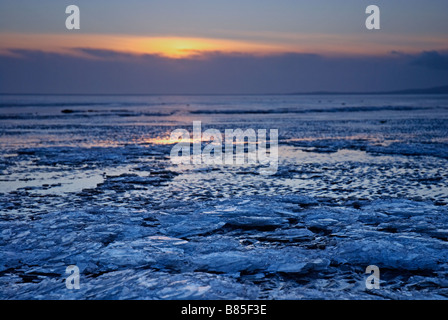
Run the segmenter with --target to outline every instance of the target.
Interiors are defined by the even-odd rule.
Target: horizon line
[[[274,93],[28,93],[14,93],[0,92],[0,95],[39,95],[43,96],[47,95],[60,96],[257,96],[264,95],[268,96],[281,95],[383,95],[395,95],[406,94],[410,95],[415,94],[415,95],[428,94],[448,94],[448,85],[443,85],[426,88],[413,88],[400,90],[384,91],[373,91],[369,92],[357,91],[349,91],[345,92],[341,91],[326,91],[296,92]]]

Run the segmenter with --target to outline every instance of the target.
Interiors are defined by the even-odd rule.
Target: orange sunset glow
[[[234,40],[187,37],[151,37],[116,35],[84,35],[79,34],[73,35],[49,34],[34,35],[24,34],[4,34],[0,36],[1,41],[0,50],[4,51],[8,48],[31,50],[38,50],[79,55],[80,53],[72,49],[85,48],[116,51],[134,54],[154,54],[172,58],[183,58],[196,55],[202,52],[242,52],[254,54],[258,53],[265,54],[280,52],[285,49],[280,46],[251,42],[247,42]]]
[[[268,55],[286,53],[311,53],[318,52],[324,55],[377,55],[386,54],[393,50],[399,49],[408,52],[416,52],[427,47],[442,47],[447,39],[435,38],[402,37],[399,43],[382,35],[382,42],[376,42],[364,43],[361,37],[352,35],[342,36],[335,38],[330,35],[320,34],[307,35],[297,34],[277,35],[279,36],[267,35],[267,39],[248,40],[232,39],[168,36],[150,36],[87,34],[26,34],[4,33],[0,35],[0,51],[5,53],[10,49],[39,50],[40,51],[62,53],[74,55],[86,55],[75,49],[84,48],[106,50],[136,54],[153,54],[171,58],[186,58],[209,52],[234,53],[242,53],[254,55]]]

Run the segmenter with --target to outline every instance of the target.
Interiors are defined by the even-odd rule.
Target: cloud
[[[196,55],[175,59],[153,54],[132,54],[100,49],[78,48],[70,53],[48,53],[32,50],[10,50],[14,55],[0,55],[0,92],[13,93],[97,93],[114,94],[123,93],[134,94],[141,93],[164,94],[209,94],[282,93],[320,91],[384,91],[445,85],[448,74],[447,68],[439,68],[445,56],[437,54],[435,60],[433,54],[406,55],[333,57],[323,56],[316,54],[304,54],[294,53],[260,56],[244,53],[202,52],[198,51]],[[415,68],[416,62],[424,64],[425,68]]]
[[[412,65],[419,66],[431,69],[444,70],[448,70],[448,54],[442,54],[437,51],[424,51],[414,59],[411,63]]]
[[[130,58],[134,56],[134,55],[127,53],[109,50],[100,49],[88,48],[74,48],[72,50],[83,55],[86,57],[102,59],[107,59]]]

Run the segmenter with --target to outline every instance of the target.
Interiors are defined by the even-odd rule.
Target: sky
[[[0,0],[0,92],[5,93],[206,94],[245,94],[323,91],[385,91],[448,85],[448,0],[326,0],[154,0],[150,1],[136,0],[57,1],[41,0]],[[369,30],[365,27],[366,7],[375,3],[380,9],[380,30]],[[80,30],[67,30],[65,8],[72,3],[80,8]]]

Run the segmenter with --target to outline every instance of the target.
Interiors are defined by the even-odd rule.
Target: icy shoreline
[[[142,97],[117,102],[115,97],[84,98],[61,105],[55,97],[23,97],[16,101],[1,102],[0,219],[0,299],[448,299],[448,147],[446,139],[448,118],[445,98],[426,98],[395,101],[389,97],[338,97],[330,102],[328,97],[224,97],[220,102],[214,97]],[[234,166],[226,167],[173,165],[169,159],[170,145],[164,140],[172,128],[188,127],[197,116],[209,127],[221,129],[229,127],[280,128],[279,167],[275,176],[260,177],[256,166]],[[375,264],[381,269],[381,289],[367,291],[365,268]],[[80,290],[68,290],[65,285],[67,265],[77,265],[81,271]],[[68,105],[74,112],[62,112]]]

